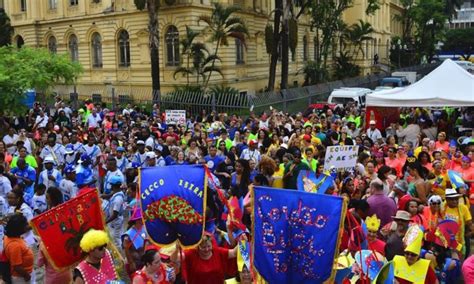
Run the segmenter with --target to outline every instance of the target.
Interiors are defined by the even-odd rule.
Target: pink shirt
[[[464,283],[474,283],[474,255],[472,255],[465,260],[462,266],[462,271],[464,279]]]

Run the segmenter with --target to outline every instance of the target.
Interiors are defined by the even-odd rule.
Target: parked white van
[[[374,91],[370,89],[366,88],[354,88],[344,87],[337,89],[333,90],[328,99],[328,104],[346,104],[350,102],[356,102],[359,107],[365,107],[366,95]]]

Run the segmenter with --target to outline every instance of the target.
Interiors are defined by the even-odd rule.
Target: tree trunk
[[[160,104],[160,98],[159,94],[160,88],[159,51],[159,34],[158,11],[158,1],[152,0],[148,0],[147,5],[149,20],[149,27],[148,25],[149,33],[150,54],[151,66],[151,71],[152,83],[153,95],[158,94],[157,100]]]
[[[281,90],[288,89],[288,80],[289,58],[289,32],[288,17],[289,15],[288,10],[288,6],[285,0],[283,0],[283,18],[281,36],[281,43],[282,41],[281,50],[282,55],[281,74],[281,82],[280,86]]]
[[[215,56],[213,60],[211,65],[211,69],[208,76],[206,81],[205,82],[204,86],[204,90],[208,88],[207,87],[209,83],[210,79],[212,75],[212,70],[214,69],[215,65],[216,58],[215,57],[217,56],[220,45],[221,40],[219,39],[218,38],[216,45],[216,47],[214,55]]]
[[[275,8],[273,30],[273,35],[274,40],[272,48],[270,66],[269,74],[269,78],[267,86],[267,91],[272,91],[274,90],[276,75],[276,71],[277,63],[279,55],[278,52],[278,48],[280,40],[280,23],[282,12],[282,0],[275,0]]]

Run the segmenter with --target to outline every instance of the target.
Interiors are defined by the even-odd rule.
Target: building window
[[[50,36],[48,39],[48,49],[50,52],[55,54],[57,51],[57,45],[56,38],[54,36]]]
[[[78,55],[79,57],[78,50],[78,41],[76,36],[75,35],[71,35],[69,38],[68,42],[68,46],[72,62],[73,61],[78,61]]]
[[[236,53],[236,64],[245,64],[244,55],[244,46],[241,40],[239,39],[235,39]]]
[[[18,48],[22,48],[24,45],[24,39],[20,36],[18,36],[16,40],[17,49]]]
[[[305,36],[307,35],[303,36],[303,61],[307,61],[308,59],[308,45],[307,36]]]
[[[26,0],[20,0],[20,11],[22,12],[26,12],[27,8],[26,4]]]
[[[99,33],[94,33],[92,36],[91,46],[92,52],[92,66],[97,68],[101,68],[103,66],[102,61],[102,46],[101,37]]]
[[[79,0],[70,0],[70,6],[74,6],[78,5]]]
[[[167,58],[166,65],[169,66],[179,66],[180,62],[179,49],[179,34],[177,28],[174,26],[170,26],[167,31],[165,36],[166,44],[166,52]]]
[[[56,9],[57,7],[57,0],[51,0],[47,1],[49,2],[49,9]]]
[[[119,35],[118,39],[119,55],[119,66],[123,67],[127,67],[130,66],[130,48],[129,35],[127,31],[123,30],[122,30]]]

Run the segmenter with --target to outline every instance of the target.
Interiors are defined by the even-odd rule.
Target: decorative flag
[[[301,191],[277,189],[266,187],[255,187],[253,195],[254,209],[254,233],[252,253],[255,267],[268,283],[322,283],[331,277],[333,266],[337,257],[340,232],[346,212],[345,203],[342,197],[329,196],[320,194],[313,194]]]
[[[198,244],[202,237],[205,227],[206,192],[207,180],[203,166],[191,165],[187,166],[174,166],[147,168],[140,169],[140,201],[143,219],[148,234],[153,241],[161,246],[170,245],[178,239],[183,247],[190,247]]]
[[[462,177],[459,173],[453,170],[448,170],[448,176],[451,183],[455,189],[460,188],[467,188],[467,186]]]
[[[82,237],[89,229],[104,230],[105,226],[104,218],[102,214],[100,198],[96,189],[89,189],[80,195],[33,218],[30,223],[36,233],[40,238],[45,248],[44,253],[54,268],[58,270],[69,267],[82,259],[82,253],[79,244]]]
[[[315,172],[306,170],[304,170],[299,173],[297,181],[297,188],[299,191],[303,191],[307,192],[324,194],[328,188],[332,186],[334,182],[334,178],[330,175],[322,174],[317,177]]]

